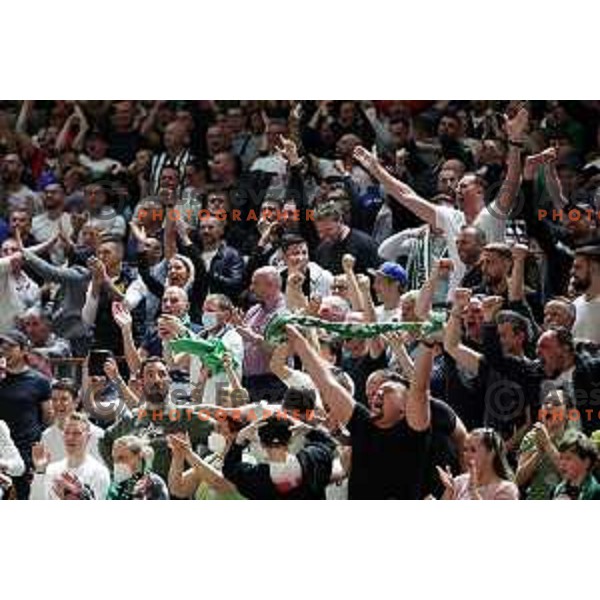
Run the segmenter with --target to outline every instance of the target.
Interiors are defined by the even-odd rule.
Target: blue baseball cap
[[[402,266],[394,262],[386,261],[377,269],[369,269],[368,272],[372,275],[379,274],[397,281],[403,287],[407,286],[408,279],[406,271]]]

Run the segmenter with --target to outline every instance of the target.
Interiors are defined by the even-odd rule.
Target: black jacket
[[[325,499],[325,489],[329,485],[334,454],[335,444],[329,436],[317,430],[313,430],[306,435],[306,443],[296,456],[301,466],[302,472],[302,481],[298,486],[285,493],[278,490],[271,480],[269,466],[265,464],[251,465],[242,461],[243,446],[236,443],[232,444],[224,459],[223,470],[223,475],[234,484],[242,495],[249,499],[273,500],[277,499],[294,500],[312,500]]]

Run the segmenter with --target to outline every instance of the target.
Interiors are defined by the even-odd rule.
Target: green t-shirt
[[[555,488],[561,480],[560,475],[551,459],[546,455],[544,455],[534,473],[525,491],[525,499],[530,500],[538,500],[551,499]],[[526,454],[531,452],[536,449],[535,436],[535,432],[532,428],[524,437],[519,448],[519,455]]]

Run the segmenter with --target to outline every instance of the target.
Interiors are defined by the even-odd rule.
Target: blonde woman
[[[150,470],[154,453],[148,441],[143,438],[132,435],[128,435],[117,439],[114,443],[112,449],[113,469],[110,487],[107,496],[107,500],[169,500],[168,489],[162,478]]]

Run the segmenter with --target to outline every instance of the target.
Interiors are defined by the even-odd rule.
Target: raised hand
[[[143,246],[146,242],[148,238],[145,227],[140,223],[133,220],[130,223],[130,228],[131,232],[139,246]]]
[[[294,325],[286,325],[286,330],[288,341],[288,345],[292,352],[296,353],[299,346],[303,347],[306,343],[306,339]]]
[[[349,273],[353,271],[355,267],[356,261],[355,257],[351,254],[344,254],[342,261],[342,267],[345,273]]]
[[[462,311],[469,303],[472,296],[472,290],[469,288],[457,288],[454,293],[454,307],[458,310]]]
[[[167,445],[173,454],[182,456],[191,450],[191,443],[187,432],[181,432],[176,434],[168,434],[166,437]]]
[[[77,233],[82,228],[84,224],[88,222],[90,218],[90,213],[86,211],[82,213],[71,213],[70,217],[73,230]]]
[[[525,261],[529,253],[529,249],[527,245],[521,244],[516,244],[512,246],[511,250],[513,261],[516,262],[518,261],[521,262]]]
[[[359,274],[357,277],[357,281],[361,292],[365,293],[369,292],[370,294],[371,284],[370,280],[368,276],[364,274]]]
[[[441,259],[436,261],[432,270],[432,278],[437,280],[440,279],[446,279],[450,277],[450,273],[454,270],[454,262],[450,259]]]
[[[290,165],[294,165],[298,163],[300,159],[298,154],[297,147],[294,141],[281,135],[279,137],[279,146],[275,148],[276,152],[286,160]]]
[[[236,440],[238,444],[242,445],[249,442],[256,441],[258,438],[258,434],[257,436],[258,429],[262,422],[261,420],[256,420],[247,425],[241,430],[238,432]]]
[[[549,433],[547,429],[543,423],[536,423],[534,426],[534,438],[536,445],[541,452],[546,452],[550,448],[552,444],[551,439]]]
[[[32,445],[32,460],[34,467],[37,472],[45,472],[46,468],[47,468],[51,461],[51,456],[49,451],[45,445],[39,442]]]
[[[515,114],[510,117],[505,114],[505,129],[509,140],[518,143],[522,142],[529,120],[529,114],[526,108],[523,105]]]
[[[502,308],[504,304],[504,298],[497,296],[486,296],[482,302],[482,309],[485,321],[493,321],[496,315]]]
[[[366,170],[372,175],[373,175],[382,167],[375,155],[370,152],[361,146],[356,146],[353,151],[353,159],[357,162]]]
[[[304,282],[305,278],[303,274],[297,271],[294,271],[289,273],[288,280],[288,284],[292,287],[297,290],[301,290]]]
[[[233,360],[231,354],[227,353],[224,353],[222,358],[222,362],[225,369],[229,369],[233,367]]]
[[[64,472],[55,480],[52,489],[59,499],[64,500],[70,500],[81,499],[83,490],[83,485],[75,475],[68,472]]]
[[[112,302],[112,315],[114,320],[121,330],[124,330],[132,327],[132,323],[133,321],[132,316],[129,310],[123,303],[117,302]]]
[[[97,283],[101,283],[107,279],[107,274],[105,265],[96,257],[94,256],[87,261],[87,265],[91,272],[93,278]]]
[[[442,483],[450,498],[454,498],[456,487],[455,482],[449,466],[448,465],[444,471],[440,466],[436,466],[437,473]]]
[[[103,365],[103,369],[106,376],[109,381],[113,382],[118,381],[121,377],[117,363],[114,358],[108,358]]]
[[[322,301],[322,299],[318,294],[314,294],[309,298],[308,306],[306,310],[306,314],[310,316],[318,317]]]
[[[397,356],[401,354],[405,348],[405,344],[409,342],[410,336],[407,331],[391,331],[381,336],[388,342],[393,353]]]

